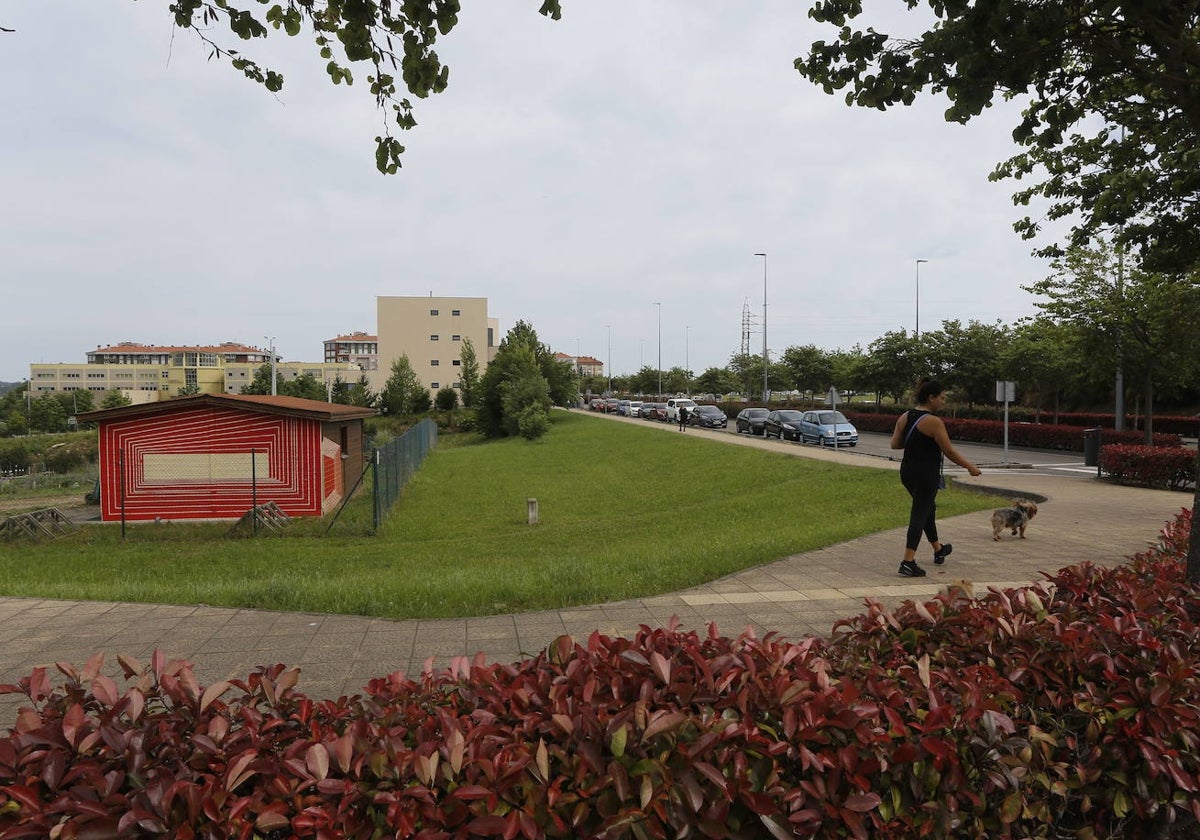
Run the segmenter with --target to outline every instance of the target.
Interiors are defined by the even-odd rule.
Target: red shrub
[[[1177,490],[1193,485],[1197,474],[1197,453],[1193,450],[1181,447],[1155,447],[1119,445],[1103,447],[1100,452],[1099,464],[1101,471],[1119,482],[1140,484]]]
[[[893,612],[870,600],[866,613],[838,624],[830,639],[729,638],[645,627],[631,639],[593,635],[582,645],[563,636],[537,657],[510,666],[457,659],[448,670],[411,680],[395,674],[371,681],[362,695],[315,703],[294,689],[299,674],[279,665],[258,669],[245,680],[200,687],[187,662],[121,660],[127,685],[119,690],[96,656],[80,671],[60,664],[66,684],[53,689],[44,668],[1,692],[22,692],[32,701],[0,744],[0,838],[169,836],[182,838],[565,837],[925,837],[1138,836],[1200,819],[1199,593],[1182,579],[1191,513],[1185,510],[1156,547],[1114,570],[1085,565],[1064,569],[1036,586],[906,603]]]
[[[1035,423],[1009,423],[1009,443],[1014,446],[1075,451],[1083,451],[1084,445],[1083,431],[1079,426]],[[1004,425],[1002,421],[962,419],[943,417],[949,435],[953,440],[1000,444],[1004,442]],[[892,433],[898,415],[862,414],[847,414],[849,420],[861,431]],[[1105,447],[1118,444],[1139,444],[1144,438],[1143,432],[1133,431],[1117,432],[1111,429],[1101,429],[1101,443]],[[1152,438],[1155,447],[1179,447],[1181,442],[1178,435],[1161,434],[1155,433]]]

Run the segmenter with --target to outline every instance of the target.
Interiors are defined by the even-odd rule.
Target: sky
[[[807,2],[700,0],[564,0],[560,22],[538,15],[539,0],[466,1],[458,25],[436,48],[451,73],[446,92],[414,103],[418,127],[399,136],[407,148],[399,174],[384,177],[374,168],[374,140],[384,119],[366,88],[367,67],[355,67],[355,85],[333,87],[307,37],[243,44],[224,31],[212,35],[285,73],[284,91],[273,95],[209,54],[193,34],[173,29],[165,0],[9,0],[0,11],[0,59],[0,184],[0,382],[26,379],[30,363],[83,362],[88,350],[117,343],[200,345],[232,341],[276,349],[286,360],[319,361],[324,340],[353,331],[374,332],[377,295],[484,296],[503,333],[523,318],[553,350],[597,357],[617,375],[652,368],[723,366],[741,347],[745,311],[752,317],[751,353],[762,353],[763,299],[771,358],[794,344],[852,350],[896,329],[934,330],[946,319],[1011,324],[1037,310],[1023,288],[1052,272],[1011,229],[1023,212],[1010,202],[1016,183],[987,181],[991,167],[1014,154],[1015,102],[996,107],[966,126],[944,122],[945,99],[930,95],[888,113],[850,107],[799,77],[792,64],[813,41],[834,36],[807,18]],[[876,4],[871,23],[883,31],[916,34],[920,18]]]

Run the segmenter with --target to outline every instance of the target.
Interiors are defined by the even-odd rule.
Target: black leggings
[[[931,544],[939,541],[935,519],[936,513],[936,498],[939,487],[939,478],[936,473],[932,477],[907,475],[902,470],[901,475],[902,484],[912,497],[912,503],[906,538],[906,548],[914,551],[919,548],[922,532]]]

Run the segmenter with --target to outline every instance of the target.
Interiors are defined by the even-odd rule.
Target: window
[[[460,381],[456,381],[451,384],[451,387],[460,389],[461,387],[461,383]]]
[[[461,366],[461,361],[460,359],[456,359],[452,361],[452,365],[455,366]]]
[[[460,316],[461,312],[460,310],[454,309],[456,310],[452,310],[452,316],[456,316],[454,317]]]
[[[438,382],[432,382],[430,387],[435,390],[439,388],[440,386]]]
[[[433,316],[438,316],[439,314],[439,310],[437,309],[431,309],[430,311],[430,315]]]
[[[430,366],[439,366],[439,360],[435,359],[430,361]]]
[[[161,376],[164,380],[165,379],[169,378],[169,371],[165,370],[161,371]]]
[[[436,334],[431,334],[430,337],[430,341],[438,341],[440,337]]]
[[[461,335],[457,334],[453,334],[455,335],[452,335],[452,341],[461,341]]]

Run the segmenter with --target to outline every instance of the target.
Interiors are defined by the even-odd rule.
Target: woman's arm
[[[977,476],[982,473],[977,466],[964,457],[955,449],[950,440],[945,426],[941,419],[935,416],[931,418],[934,422],[927,423],[928,429],[919,430],[929,434],[937,443],[945,456],[954,463],[967,470],[970,475]]]
[[[908,413],[904,411],[897,420],[890,442],[890,449],[900,449],[904,448],[903,433],[906,423]]]

